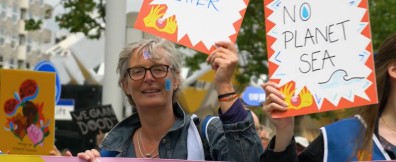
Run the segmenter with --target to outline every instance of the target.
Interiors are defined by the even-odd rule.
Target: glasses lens
[[[128,71],[129,75],[132,80],[140,80],[144,78],[147,70],[150,70],[151,73],[154,78],[158,79],[163,78],[167,76],[169,66],[165,65],[156,65],[149,68],[139,67],[135,67],[128,69]]]
[[[146,72],[145,68],[141,67],[133,67],[135,68],[130,68],[129,73],[130,78],[133,80],[139,80],[143,78],[145,74],[145,70]]]
[[[151,70],[150,68],[152,74],[154,78],[162,78],[166,76],[168,71],[168,66],[164,65],[157,65],[152,67],[151,66]]]

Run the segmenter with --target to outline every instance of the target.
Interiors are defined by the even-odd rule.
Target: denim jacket
[[[252,162],[259,161],[259,156],[263,151],[261,143],[255,129],[253,119],[251,113],[248,114],[247,118],[241,122],[230,124],[222,124],[219,118],[215,118],[208,124],[206,132],[207,132],[209,143],[206,138],[200,138],[204,144],[205,160],[228,161],[241,161]],[[166,159],[187,159],[187,134],[189,126],[191,120],[189,115],[186,114],[178,104],[173,104],[173,110],[176,117],[175,122],[168,132],[162,139],[158,148],[159,154],[159,158]],[[141,126],[138,114],[134,113],[129,117],[125,119],[115,126],[107,135],[99,146],[103,150],[115,152],[117,157],[136,157],[134,147],[132,141],[132,137],[135,131]]]

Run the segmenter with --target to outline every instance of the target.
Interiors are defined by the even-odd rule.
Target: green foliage
[[[207,55],[199,52],[198,53],[191,57],[186,57],[185,60],[185,65],[190,68],[191,71],[195,71],[200,69],[200,68],[199,64],[206,61]]]
[[[101,24],[99,20],[100,19],[104,20],[105,12],[105,7],[101,0],[98,5],[94,0],[65,0],[61,2],[65,10],[69,10],[69,12],[56,16],[55,19],[59,24],[59,27],[69,30],[72,33],[76,33],[81,32],[89,38],[92,39],[97,39],[101,37],[101,34],[105,28]],[[91,16],[98,10],[99,15],[96,17]]]
[[[42,20],[28,19],[29,20],[25,20],[25,30],[28,31],[33,31],[38,30],[40,29],[42,24]]]
[[[247,64],[241,68],[241,73],[237,76],[237,80],[243,85],[248,84],[251,76],[258,76],[261,74],[268,74],[268,69],[264,63],[267,59],[266,49],[264,17],[264,8],[262,0],[255,0],[250,2],[245,13],[245,17],[241,26],[241,29],[238,35],[237,43],[240,51],[247,51],[248,53],[246,56],[247,60]]]
[[[379,47],[382,42],[388,37],[394,33],[396,33],[396,1],[392,0],[370,0],[369,3],[370,19],[373,44],[374,51],[376,51]]]

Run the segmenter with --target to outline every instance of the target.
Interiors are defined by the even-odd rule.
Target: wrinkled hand
[[[232,84],[232,78],[236,67],[238,62],[237,50],[235,45],[230,42],[221,41],[215,43],[216,49],[210,54],[206,60],[206,62],[210,64],[212,68],[215,72],[215,76],[214,81],[216,90],[218,95],[234,92],[236,92]],[[226,113],[234,102],[237,100],[237,97],[226,102],[219,102],[222,113]]]
[[[285,100],[285,96],[278,90],[279,88],[277,84],[273,82],[267,82],[262,85],[262,86],[265,91],[267,97],[263,105],[263,111],[270,117],[271,123],[275,126],[276,130],[276,141],[274,149],[275,152],[277,152],[285,150],[291,140],[293,136],[294,128],[294,117],[276,118],[272,118],[271,114],[274,112],[279,111],[286,111],[288,106],[286,102],[283,100]]]
[[[272,82],[267,82],[262,85],[262,86],[265,91],[267,97],[264,103],[263,107],[263,111],[270,117],[271,121],[274,125],[277,130],[281,130],[288,127],[289,126],[294,123],[293,122],[292,117],[282,118],[272,118],[271,116],[272,112],[277,111],[286,111],[288,106],[286,102],[283,100],[285,100],[285,96],[278,90],[278,86],[276,83]]]
[[[78,153],[77,156],[78,157],[81,159],[84,159],[92,162],[96,162],[96,158],[99,157],[100,157],[100,153],[95,149],[90,149],[92,150],[87,150],[84,152]]]
[[[227,84],[231,84],[233,74],[238,62],[238,58],[236,46],[230,42],[220,41],[222,42],[216,42],[215,45],[218,48],[212,52],[205,61],[210,64],[213,70],[215,70],[215,83],[216,85]]]

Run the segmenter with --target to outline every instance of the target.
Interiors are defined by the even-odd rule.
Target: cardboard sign
[[[34,154],[39,155],[48,155],[49,151],[53,149],[54,141],[54,128],[55,86],[55,73],[17,70],[4,70],[0,70],[0,103],[2,108],[0,111],[0,122],[1,126],[0,133],[0,150],[4,152],[9,151],[14,154],[26,154],[30,155]]]
[[[286,0],[264,0],[269,69],[270,80],[280,83],[281,89],[286,98],[289,110],[281,114],[274,114],[273,117],[292,116],[333,110],[377,103],[377,97],[370,29],[367,0],[323,0],[319,1],[313,0],[300,1]]]
[[[144,0],[136,21],[134,27],[138,29],[186,46],[201,52],[208,54],[215,49],[214,43],[218,41],[230,41],[235,43],[249,0],[187,0]]]
[[[0,155],[0,161],[3,162],[87,162],[86,160],[80,159],[76,157],[53,156],[47,156],[17,155]],[[176,162],[187,162],[190,160],[169,159],[152,159],[132,158],[118,158],[120,157],[115,158],[111,157],[112,158],[106,157],[99,157],[101,158],[97,158],[97,162],[171,162],[169,161]],[[198,162],[200,161],[194,160],[194,162]]]
[[[85,109],[78,110],[71,112],[70,112],[73,120],[79,128],[82,135],[85,136],[94,134],[96,135],[99,131],[106,132],[107,132],[118,123],[118,120],[115,114],[111,105],[104,105],[102,106],[89,108]]]

